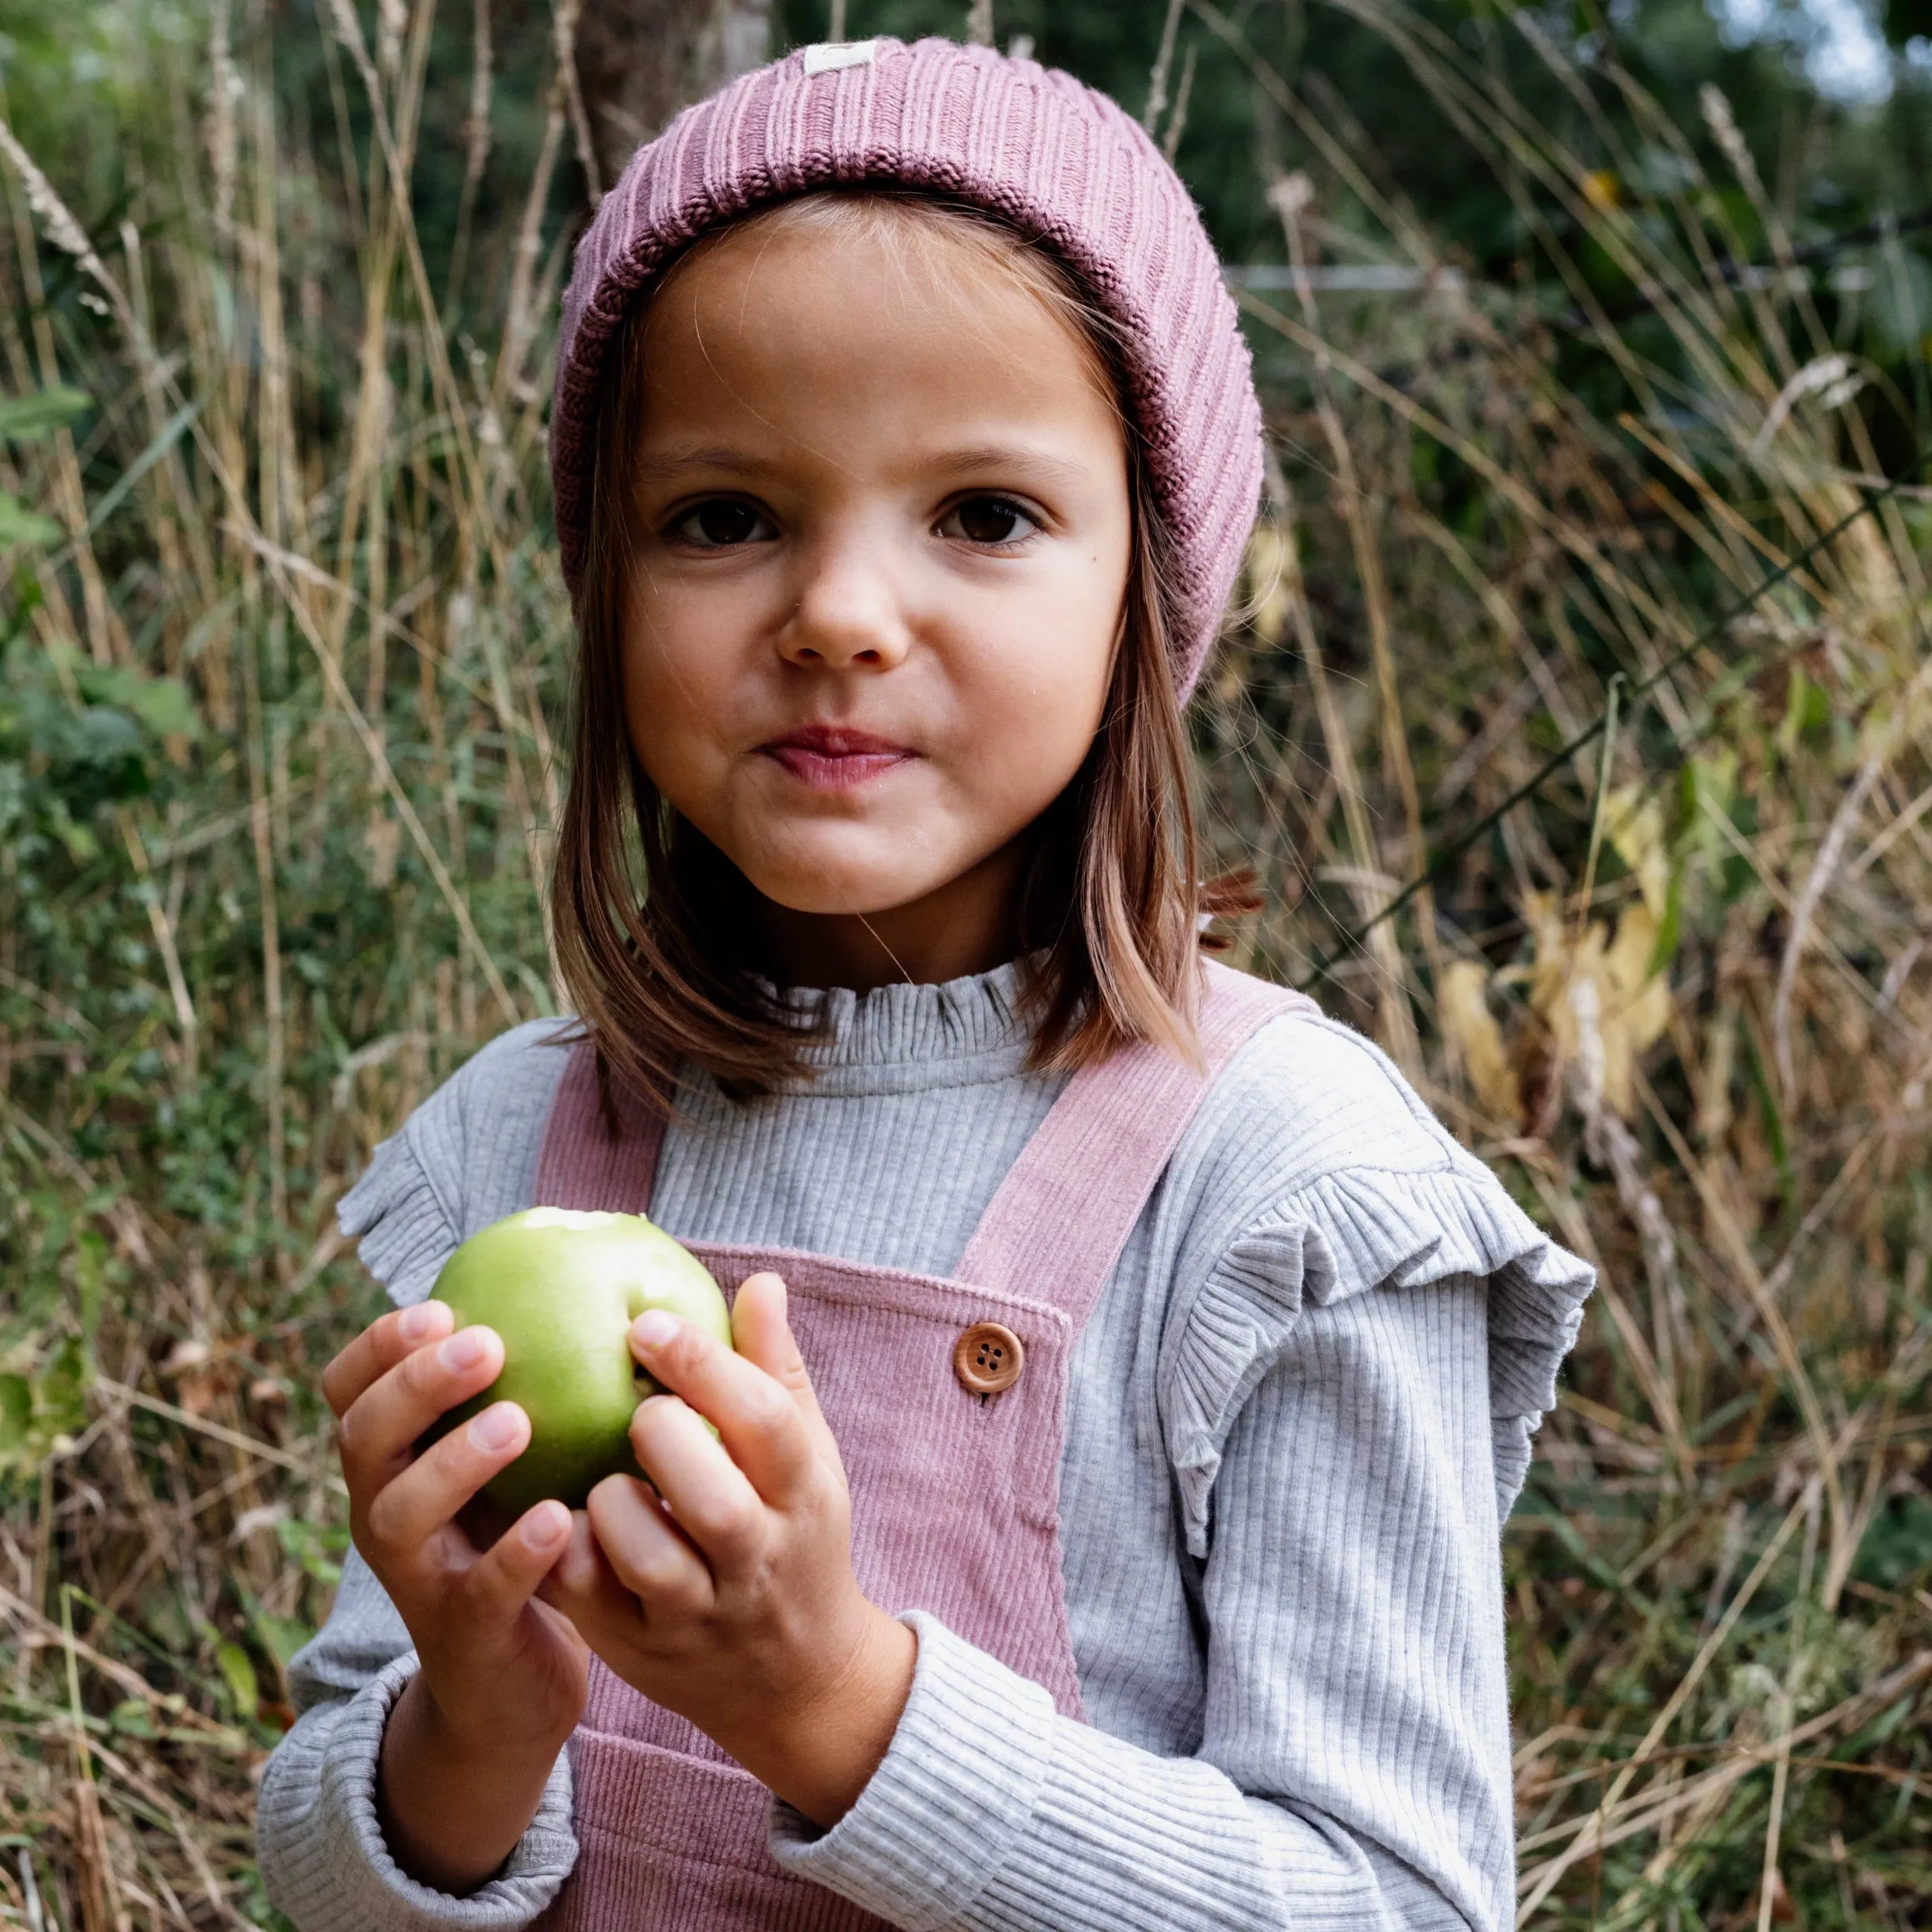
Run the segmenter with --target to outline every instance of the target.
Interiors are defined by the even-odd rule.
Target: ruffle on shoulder
[[[338,1203],[338,1224],[346,1237],[360,1241],[360,1259],[400,1306],[426,1299],[443,1263],[466,1235],[503,1214],[527,1205],[542,1124],[567,1058],[570,1021],[546,1018],[525,1022],[495,1037],[414,1108],[397,1133],[378,1144],[363,1174]]]
[[[399,1307],[426,1300],[443,1262],[460,1243],[455,1217],[441,1198],[412,1144],[408,1126],[401,1131],[377,1145],[367,1170],[337,1204],[338,1225],[345,1237],[359,1242],[360,1259]]]
[[[1211,1493],[1229,1434],[1245,1403],[1285,1348],[1303,1310],[1379,1289],[1417,1290],[1458,1277],[1486,1282],[1491,1422],[1499,1520],[1513,1507],[1527,1472],[1531,1436],[1556,1400],[1556,1373],[1576,1340],[1595,1270],[1551,1242],[1520,1209],[1489,1171],[1456,1149],[1442,1169],[1414,1173],[1350,1168],[1314,1180],[1228,1246],[1183,1315],[1169,1365],[1163,1412],[1168,1452],[1177,1478],[1187,1548],[1198,1558],[1208,1550]]]

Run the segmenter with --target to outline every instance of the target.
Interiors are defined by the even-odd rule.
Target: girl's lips
[[[905,748],[861,732],[808,727],[761,746],[759,749],[811,790],[829,792],[852,791],[915,755]]]

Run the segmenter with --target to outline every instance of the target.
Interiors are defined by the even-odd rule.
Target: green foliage
[[[1155,125],[1231,260],[1277,272],[1290,258],[1412,275],[1397,295],[1259,276],[1242,297],[1279,470],[1237,622],[1193,719],[1220,856],[1258,869],[1269,906],[1231,932],[1237,960],[1292,978],[1334,952],[1321,997],[1393,1052],[1531,1211],[1605,1276],[1506,1550],[1528,1923],[1663,1927],[1920,1923],[1932,1894],[1927,1765],[1928,1310],[1928,717],[1923,691],[1932,496],[1896,498],[1720,630],[1599,749],[1564,766],[1359,946],[1339,941],[1589,721],[1851,508],[1932,434],[1932,181],[1924,69],[1901,60],[1889,103],[1844,112],[1810,96],[1785,40],[1731,46],[1700,0],[1548,6],[1292,0],[1182,9]],[[414,1102],[501,1027],[556,1004],[542,900],[559,797],[570,632],[549,532],[542,422],[557,287],[587,211],[553,84],[553,12],[538,0],[495,0],[487,155],[469,187],[470,9],[361,9],[377,101],[320,15],[143,0],[81,8],[17,0],[0,51],[4,115],[49,184],[33,194],[0,162],[0,1521],[9,1548],[0,1837],[29,1847],[57,1923],[86,1923],[71,1820],[75,1728],[112,1744],[96,1768],[113,1872],[195,1913],[272,1922],[247,1850],[253,1772],[288,1712],[288,1664],[325,1613],[348,1545],[319,1371],[380,1300],[332,1235],[339,1193]],[[995,24],[1143,109],[1168,8],[1002,0]],[[849,0],[847,33],[959,31],[952,0]],[[417,131],[402,230],[374,139],[376,114]],[[73,233],[89,236],[138,329],[76,263]],[[429,22],[420,70],[380,39],[394,19]],[[818,0],[781,0],[780,38],[826,32]],[[70,1709],[60,1609],[83,1643]]]
[[[51,519],[29,511],[12,495],[0,491],[0,549],[22,546],[43,549],[57,542],[61,533],[60,526]]]
[[[0,1478],[36,1471],[59,1446],[71,1445],[87,1424],[88,1365],[84,1350],[78,1341],[71,1338],[58,1345],[32,1373],[8,1372],[0,1376]]]
[[[199,721],[184,685],[174,679],[153,677],[130,667],[90,665],[70,653],[43,650],[17,632],[0,649],[0,837],[19,842],[19,857],[36,859],[51,841],[79,865],[98,854],[102,808],[150,796],[167,783],[165,741],[170,736],[190,741],[199,733]]]
[[[37,439],[71,424],[93,407],[93,399],[84,391],[64,384],[14,398],[0,398],[0,437],[18,443]]]
[[[1860,1580],[1885,1590],[1899,1591],[1932,1579],[1932,1499],[1913,1493],[1889,1497],[1875,1517],[1861,1543],[1854,1572]]]

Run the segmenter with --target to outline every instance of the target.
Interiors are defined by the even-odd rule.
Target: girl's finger
[[[624,1623],[635,1624],[639,1607],[635,1596],[624,1587],[593,1531],[587,1511],[572,1512],[570,1534],[563,1549],[539,1583],[536,1595],[570,1618],[588,1638],[601,1631],[615,1631]]]
[[[788,1391],[821,1452],[836,1464],[839,1462],[836,1443],[822,1414],[796,1339],[788,1324],[787,1285],[777,1273],[763,1272],[748,1277],[741,1285],[732,1307],[732,1321],[735,1348],[740,1356],[756,1364]]]
[[[368,1387],[348,1408],[339,1423],[339,1448],[350,1493],[372,1495],[393,1479],[408,1462],[414,1443],[447,1410],[489,1386],[501,1370],[504,1351],[501,1338],[490,1328],[473,1326],[450,1336],[436,1346],[417,1348]]]
[[[624,1586],[601,1546],[584,1511],[573,1514],[571,1532],[562,1554],[542,1580],[536,1593],[540,1600],[567,1619],[593,1651],[607,1660],[635,1651],[644,1635],[640,1600]]]
[[[712,1436],[695,1411],[676,1396],[648,1398],[633,1414],[629,1436],[637,1461],[680,1529],[721,1579],[742,1572],[763,1547],[767,1504],[752,1483]]]
[[[464,1605],[484,1629],[501,1629],[513,1623],[570,1544],[572,1514],[562,1502],[550,1500],[535,1504],[475,1561],[463,1577],[460,1590]]]
[[[432,1300],[387,1313],[361,1331],[334,1357],[323,1372],[322,1390],[338,1420],[370,1386],[411,1353],[449,1334],[454,1314],[446,1303]]]
[[[364,1533],[373,1548],[364,1554],[405,1561],[456,1517],[484,1485],[523,1452],[530,1440],[531,1426],[525,1411],[514,1403],[501,1400],[443,1437],[402,1469],[375,1495],[365,1513]]]
[[[615,1475],[604,1479],[591,1491],[586,1508],[590,1526],[604,1558],[624,1589],[642,1603],[646,1615],[688,1616],[705,1613],[715,1606],[715,1589],[711,1574],[702,1558],[670,1519],[648,1486],[635,1478]]]
[[[730,1457],[763,1498],[780,1507],[802,1494],[811,1479],[817,1459],[814,1444],[797,1403],[783,1386],[758,1365],[697,1327],[660,1310],[646,1310],[632,1324],[631,1352],[653,1376],[715,1426]]]

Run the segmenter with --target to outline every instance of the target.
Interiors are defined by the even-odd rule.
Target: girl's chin
[[[889,915],[929,895],[932,886],[905,889],[870,880],[855,881],[844,891],[821,878],[791,885],[780,882],[773,890],[752,882],[761,895],[785,912],[805,918],[830,919],[857,918],[869,918]]]
[[[739,865],[755,891],[777,907],[793,914],[820,918],[869,917],[888,914],[930,897],[969,865],[928,873],[909,873],[897,867],[877,866],[809,853],[787,855],[783,864]]]

